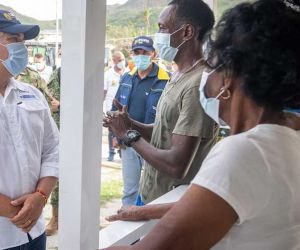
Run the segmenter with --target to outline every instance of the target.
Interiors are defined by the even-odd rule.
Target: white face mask
[[[120,61],[120,62],[116,64],[116,67],[121,70],[125,69],[126,65],[124,60],[122,61]]]
[[[224,93],[225,89],[221,90],[221,91],[216,97],[212,98],[208,98],[205,96],[205,92],[204,89],[207,82],[208,77],[214,72],[215,72],[216,69],[212,70],[214,71],[208,72],[210,73],[203,71],[201,81],[199,89],[200,95],[200,102],[206,114],[210,117],[217,123],[222,126],[227,126],[226,122],[222,120],[219,116],[219,111],[220,101],[218,98]]]
[[[45,63],[43,62],[38,62],[34,64],[36,65],[36,68],[37,70],[42,71],[43,71],[45,67]]]
[[[171,36],[177,32],[184,28],[185,27],[182,27],[177,30],[170,34],[171,33],[156,33],[155,35],[154,42],[154,46],[155,48],[158,52],[159,58],[160,58],[169,62],[172,62],[176,56],[180,47],[187,41],[183,41],[177,48],[175,48],[170,45],[171,41]]]

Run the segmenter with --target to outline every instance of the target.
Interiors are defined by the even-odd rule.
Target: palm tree
[[[144,3],[144,9],[143,14],[145,25],[146,30],[146,34],[149,35],[150,24],[150,20],[151,12],[149,6],[149,0],[146,0]]]

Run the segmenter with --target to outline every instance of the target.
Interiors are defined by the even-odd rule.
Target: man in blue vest
[[[154,123],[157,103],[166,84],[169,79],[169,74],[163,69],[152,61],[157,56],[153,45],[153,41],[150,37],[144,36],[140,36],[135,38],[132,44],[133,61],[136,67],[131,71],[121,76],[119,88],[115,97],[120,103],[126,107],[130,116],[135,120],[142,123],[149,124]],[[122,145],[121,149],[122,161],[122,167],[124,187],[124,191],[122,201],[123,206],[133,205],[136,203],[143,160],[136,152],[133,148]],[[114,111],[118,109],[113,105],[112,110]]]

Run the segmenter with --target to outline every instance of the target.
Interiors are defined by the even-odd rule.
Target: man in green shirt
[[[148,203],[169,191],[178,185],[189,184],[199,169],[203,160],[214,143],[216,136],[215,122],[206,115],[199,102],[199,87],[204,65],[202,50],[204,39],[208,31],[213,27],[214,21],[213,13],[205,3],[199,0],[173,0],[161,13],[159,19],[159,32],[155,37],[155,42],[159,55],[163,59],[177,64],[178,68],[166,86],[157,107],[155,123],[151,125],[141,124],[129,118],[125,108],[115,102],[119,107],[119,112],[109,114],[105,121],[105,126],[109,126],[117,137],[123,140],[128,146],[132,146],[146,161],[143,175],[140,185],[138,205]]]

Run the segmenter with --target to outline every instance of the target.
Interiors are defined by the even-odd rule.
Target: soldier
[[[60,125],[60,114],[59,110],[60,104],[59,99],[60,101],[60,75],[61,69],[60,67],[54,71],[51,76],[49,80],[48,88],[52,98],[51,101],[51,105],[52,115],[59,129]],[[59,192],[59,188],[58,184],[57,184],[52,193],[50,203],[52,207],[52,216],[49,223],[47,224],[45,232],[47,236],[50,236],[56,233],[58,229],[58,212]]]
[[[40,76],[38,72],[29,66],[27,66],[16,78],[16,80],[27,83],[31,85],[32,85],[40,90],[47,99],[49,103],[50,101],[50,94],[47,85],[46,81]]]

